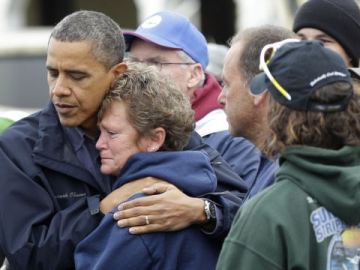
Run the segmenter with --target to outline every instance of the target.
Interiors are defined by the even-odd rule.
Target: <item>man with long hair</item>
[[[256,76],[251,84],[252,94],[257,95],[267,90],[271,95],[268,116],[270,134],[267,143],[266,151],[269,155],[279,157],[280,167],[276,177],[276,183],[268,189],[251,199],[239,211],[223,247],[218,264],[218,269],[340,269],[358,269],[360,250],[359,226],[360,222],[360,180],[359,176],[360,164],[360,96],[353,93],[352,79],[345,63],[338,54],[326,48],[318,41],[293,41],[266,45],[263,49],[260,58],[260,66],[264,72]],[[267,60],[269,54],[274,56]]]

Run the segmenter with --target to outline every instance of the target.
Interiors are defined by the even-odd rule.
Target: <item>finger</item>
[[[161,226],[157,224],[151,224],[149,225],[142,226],[130,227],[129,229],[129,233],[132,234],[142,234],[156,232],[162,231]]]
[[[159,199],[159,195],[151,195],[153,196],[148,196],[139,198],[129,201],[122,203],[118,205],[118,210],[124,210],[133,208],[138,207],[148,206],[153,205],[157,203]]]
[[[139,216],[137,217],[125,219],[122,219],[116,222],[119,227],[129,227],[138,226],[142,226],[149,225],[146,222],[146,216]],[[150,223],[150,220],[149,221]]]
[[[164,211],[159,206],[155,205],[156,206],[148,207],[137,207],[125,210],[118,211],[113,214],[113,218],[116,220],[124,219],[133,218],[141,216],[150,215],[159,215]]]
[[[163,193],[169,190],[169,189],[173,189],[176,188],[175,186],[169,183],[165,183],[163,182],[161,183],[156,183],[150,186],[143,188],[142,192],[146,194],[146,195],[150,195],[159,194]]]
[[[157,224],[157,219],[156,221],[155,217],[147,215],[146,216],[142,215],[144,216],[139,216],[134,218],[122,219],[116,222],[119,227],[132,227],[143,226],[147,226]]]

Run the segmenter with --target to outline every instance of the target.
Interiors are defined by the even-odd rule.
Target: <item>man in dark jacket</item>
[[[95,142],[98,136],[97,121],[97,112],[104,96],[117,77],[127,69],[127,65],[123,63],[124,41],[120,27],[108,17],[101,13],[90,11],[78,11],[64,18],[54,29],[49,40],[46,65],[48,72],[48,82],[51,101],[46,108],[12,125],[0,136],[0,170],[2,174],[0,181],[0,251],[6,255],[12,269],[74,269],[73,254],[76,244],[97,226],[104,214],[100,209],[116,206],[105,196],[110,193],[113,179],[100,173]],[[159,206],[165,217],[170,216],[175,212],[181,214],[171,219],[164,225],[164,219],[152,220],[155,230],[174,230],[196,223],[212,225],[213,234],[222,237],[228,232],[230,225],[246,191],[242,179],[232,172],[216,151],[203,144],[195,133],[190,144],[191,149],[205,148],[209,154],[218,178],[217,192],[208,195],[208,200],[188,197],[175,187],[159,196],[173,203],[166,210]],[[134,219],[145,221],[146,209]],[[210,210],[215,208],[216,203],[216,213]]]
[[[281,27],[270,25],[263,26],[249,28],[235,35],[231,41],[231,46],[225,57],[224,63],[223,76],[224,87],[219,97],[219,102],[224,105],[224,109],[227,115],[230,133],[235,136],[240,136],[245,138],[252,142],[261,149],[263,146],[268,135],[268,125],[267,120],[269,94],[266,92],[256,97],[250,94],[249,84],[253,77],[259,73],[259,58],[261,50],[266,44],[296,36],[291,31]],[[275,174],[277,168],[272,161],[263,155],[261,155],[260,169],[258,177],[262,181],[256,181],[250,189],[248,199],[257,193],[253,191],[261,190],[273,183]]]

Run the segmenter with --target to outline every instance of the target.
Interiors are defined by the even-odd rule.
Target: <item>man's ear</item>
[[[151,135],[148,138],[146,144],[146,151],[149,152],[153,152],[157,151],[161,148],[165,141],[166,136],[166,132],[164,128],[160,127],[157,127],[151,131]]]
[[[126,63],[122,62],[117,64],[111,68],[111,73],[113,77],[112,79],[111,88],[113,88],[116,81],[118,77],[128,69],[128,67]]]
[[[200,83],[203,79],[204,77],[204,72],[202,68],[201,64],[197,63],[193,65],[191,65],[191,72],[187,82],[187,87],[190,88],[200,87],[201,86]]]
[[[264,92],[258,95],[255,95],[254,98],[254,105],[255,107],[264,106],[268,101],[268,95],[269,95],[268,91],[264,91]]]

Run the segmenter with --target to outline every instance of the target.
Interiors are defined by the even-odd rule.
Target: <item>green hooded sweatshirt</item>
[[[346,146],[338,150],[333,150],[304,146],[291,146],[280,157],[280,167],[275,184],[252,198],[238,212],[228,236],[226,239],[218,261],[217,269],[265,270],[284,269],[303,270],[307,269],[318,270],[360,270],[360,146]]]

